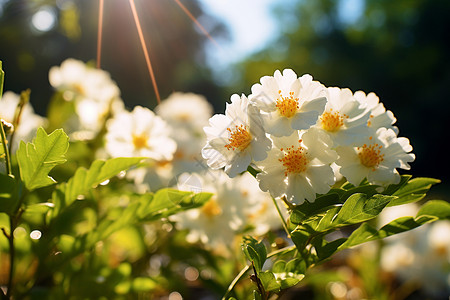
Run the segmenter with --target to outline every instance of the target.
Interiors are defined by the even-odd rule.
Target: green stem
[[[275,198],[273,196],[272,198],[273,202],[279,215],[282,222],[283,227],[289,239],[290,237],[290,231],[289,231],[287,223],[281,212],[281,211],[277,203]]]
[[[251,264],[249,264],[244,267],[234,279],[230,284],[225,294],[222,298],[222,300],[226,300],[228,296],[234,288],[239,281],[251,267]],[[285,254],[290,252],[296,250],[296,246],[290,246],[272,252],[266,257],[269,258],[281,254]]]
[[[3,120],[0,120],[0,127],[1,141],[2,143],[5,156],[6,173],[10,176],[12,176],[11,162],[10,159],[9,150],[7,146],[7,141],[5,132],[3,124]]]
[[[10,261],[9,274],[7,290],[6,297],[8,299],[12,299],[13,280],[14,264],[15,257],[14,238],[14,231],[15,227],[14,220],[12,216],[9,217],[10,221],[10,231],[8,239],[9,243],[10,253]]]
[[[3,93],[4,77],[4,72],[2,68],[2,62],[0,59],[0,100],[2,97]]]

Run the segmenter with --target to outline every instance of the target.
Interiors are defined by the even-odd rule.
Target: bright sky
[[[219,41],[223,53],[217,55],[214,59],[226,64],[237,60],[247,55],[264,47],[266,43],[273,39],[276,32],[276,24],[271,15],[271,6],[276,0],[200,0],[205,11],[214,17],[222,20],[229,29],[231,37],[231,43],[226,43]]]

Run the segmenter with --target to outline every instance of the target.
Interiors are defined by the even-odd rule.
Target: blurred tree
[[[348,87],[354,91],[375,92],[388,109],[393,111],[398,120],[400,135],[410,138],[416,157],[412,170],[415,175],[436,177],[446,181],[450,178],[448,170],[450,166],[446,158],[448,133],[444,130],[449,128],[447,118],[450,107],[447,90],[450,85],[450,62],[448,58],[450,51],[450,0],[400,0],[396,1],[384,0],[317,0],[315,1],[296,1],[296,5],[278,5],[277,10],[279,25],[282,31],[278,39],[274,41],[265,49],[241,64],[239,68],[243,77],[238,88],[248,93],[248,87],[257,82],[261,76],[270,75],[277,69],[292,68],[300,75],[310,73],[316,79],[328,86]]]
[[[99,1],[85,0],[74,1],[70,0],[0,0],[0,58],[3,62],[6,78],[5,88],[18,93],[25,88],[32,88],[32,102],[38,113],[44,114],[52,92],[48,79],[49,68],[60,63],[70,57],[95,63],[97,47],[97,33]],[[175,1],[159,0],[135,1],[137,9],[156,79],[162,100],[173,91],[198,92],[210,98],[217,97],[218,89],[212,81],[205,62],[203,43],[210,42],[182,10]],[[103,35],[101,67],[110,73],[122,92],[122,96],[127,106],[131,107],[137,104],[153,107],[157,103],[145,62],[129,2],[121,0],[109,0],[104,3]],[[200,18],[204,26],[215,36],[226,35],[224,26],[204,13],[197,1],[184,1],[183,3],[196,18]]]

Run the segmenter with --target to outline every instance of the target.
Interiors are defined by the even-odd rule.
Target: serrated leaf
[[[435,184],[440,183],[440,180],[432,178],[418,177],[419,178],[414,178],[410,180],[391,195],[397,196],[397,199],[393,200],[388,206],[393,206],[400,205],[408,203],[416,202],[424,198],[429,189]]]
[[[257,240],[250,236],[246,236],[243,238],[242,249],[243,251],[248,260],[253,262],[256,269],[258,273],[261,272],[263,266],[267,258],[267,251],[262,241],[258,242]]]
[[[22,140],[17,151],[17,158],[20,170],[21,178],[26,188],[31,191],[35,189],[47,186],[55,183],[56,181],[47,174],[57,165],[64,163],[66,161],[65,154],[69,146],[68,137],[61,128],[50,133],[48,136],[44,129],[41,127],[37,130],[37,134],[32,143],[25,144]]]
[[[69,205],[78,198],[84,195],[99,184],[111,178],[121,172],[139,163],[143,159],[138,157],[132,157],[128,158],[115,158],[107,160],[97,160],[93,162],[89,169],[82,167],[78,168],[73,177],[69,179],[67,183],[60,184],[55,192],[54,192],[52,197],[58,209],[62,208]]]

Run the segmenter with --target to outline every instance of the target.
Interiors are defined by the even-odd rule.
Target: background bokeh
[[[233,93],[250,93],[250,88],[261,76],[270,75],[277,69],[293,68],[299,76],[307,72],[327,86],[336,86],[376,93],[388,109],[394,112],[401,135],[410,139],[417,157],[412,166],[412,175],[441,178],[443,182],[430,193],[445,199],[449,191],[448,128],[450,73],[450,0],[384,0],[246,1],[247,5],[230,10],[222,17],[212,1],[181,1],[208,31],[220,47],[212,43],[173,0],[135,0],[162,100],[174,91],[193,92],[205,95],[219,113],[224,111],[225,103]],[[70,57],[95,63],[97,47],[98,1],[86,0],[0,0],[0,59],[6,72],[5,89],[17,92],[31,88],[31,102],[38,113],[44,116],[52,93],[48,80],[48,69]],[[122,0],[105,0],[101,65],[117,83],[127,106],[143,105],[154,108],[156,101],[128,1]],[[256,51],[235,55],[243,41],[236,43],[236,23],[243,29],[254,28],[253,36],[267,35],[264,45],[255,46]],[[259,5],[268,6],[271,16],[259,17],[253,13]],[[269,30],[255,24],[275,23],[277,30]]]

